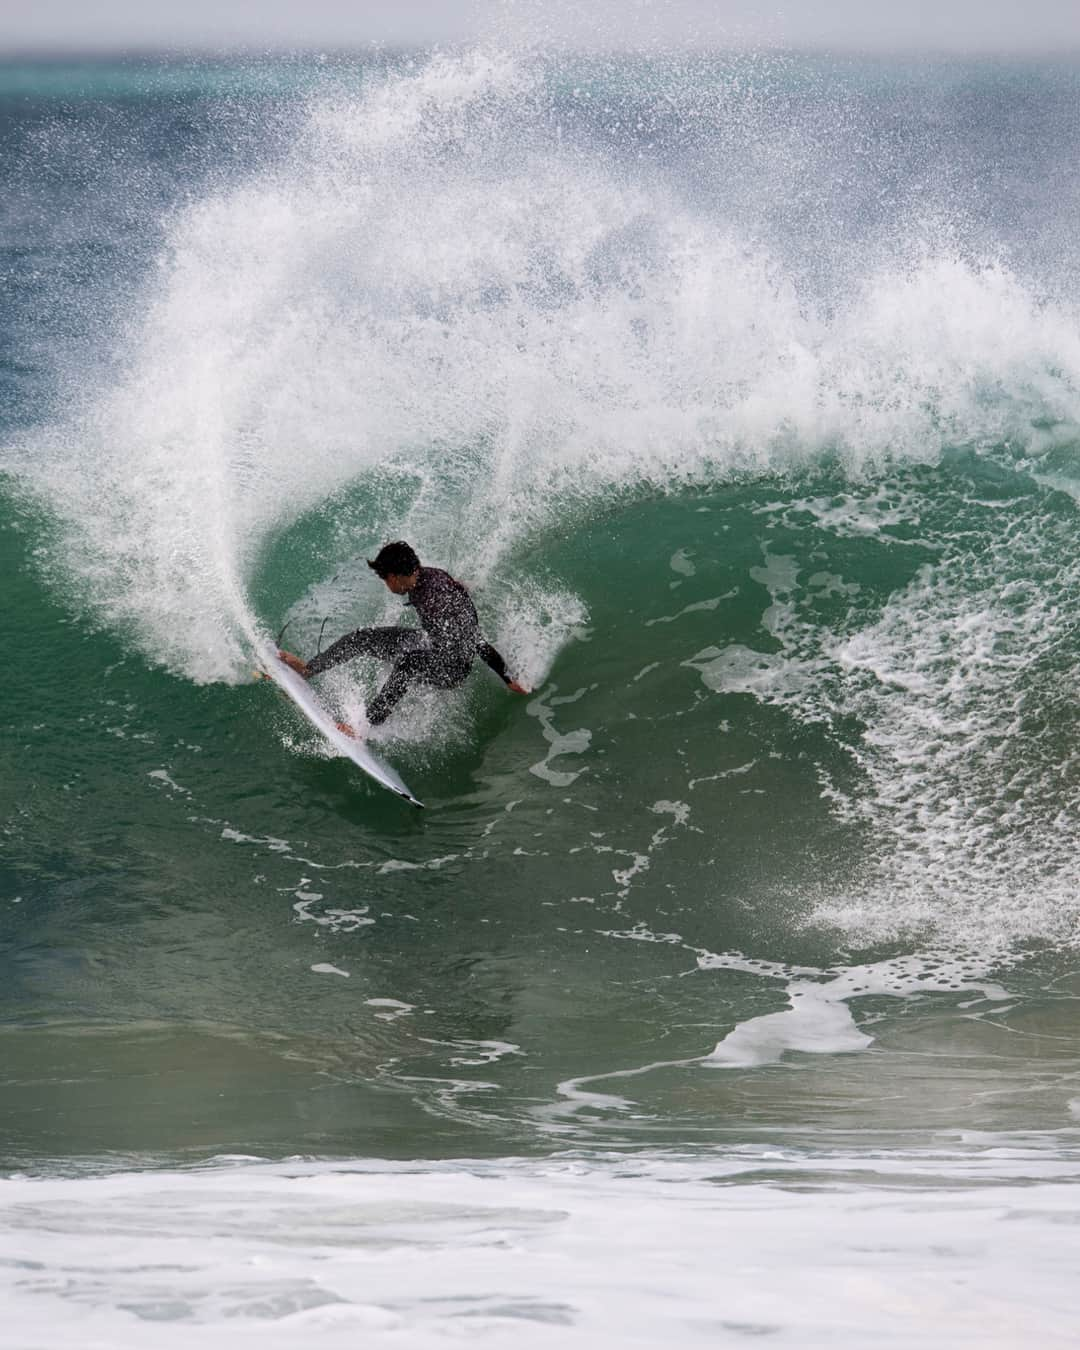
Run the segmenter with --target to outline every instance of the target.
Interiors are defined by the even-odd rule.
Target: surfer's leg
[[[413,683],[438,684],[439,663],[430,651],[423,650],[406,652],[396,661],[390,674],[380,691],[368,706],[367,713],[370,725],[378,725],[385,721]]]
[[[307,663],[309,676],[318,674],[332,667],[361,655],[368,655],[383,660],[393,660],[416,646],[424,637],[418,630],[392,627],[358,629],[340,638],[324,651]]]
[[[390,675],[376,697],[370,703],[367,710],[369,723],[376,726],[384,722],[410,687],[415,684],[422,684],[448,690],[461,684],[469,672],[469,664],[426,648],[407,651],[396,661]]]
[[[423,631],[413,628],[383,627],[360,629],[353,636],[360,642],[359,651],[380,660],[393,661],[423,644],[425,640]]]

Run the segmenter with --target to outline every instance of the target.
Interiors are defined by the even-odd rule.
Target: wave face
[[[3,240],[11,288],[3,310],[0,552],[10,584],[12,735],[0,768],[13,966],[0,995],[28,1081],[8,1139],[10,1155],[332,1152],[410,1157],[711,1143],[727,1131],[897,1131],[896,1100],[919,1098],[918,1130],[1064,1130],[1076,1119],[1069,1079],[1080,771],[1077,488],[1080,481],[1080,265],[1074,161],[1080,78],[1064,64],[845,62],[756,56],[608,61],[483,48],[411,58],[278,67],[269,85],[242,70],[162,93],[153,71],[58,110],[46,97],[4,125],[13,166]],[[360,623],[397,619],[363,562],[382,541],[403,537],[472,586],[486,631],[535,694],[514,702],[480,670],[453,696],[409,698],[378,745],[430,809],[420,823],[357,779],[249,677],[253,644],[290,622],[288,644],[301,652]],[[169,1064],[168,1082],[134,1127],[118,1106],[52,1117],[41,1083],[72,1083],[82,1053],[130,1100],[143,1064]],[[355,663],[322,682],[328,701],[350,717],[382,673]],[[223,1100],[216,1074],[250,1092]]]

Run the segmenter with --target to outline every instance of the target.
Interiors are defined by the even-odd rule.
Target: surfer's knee
[[[378,726],[384,723],[392,710],[392,707],[385,707],[381,705],[377,695],[368,707],[366,713],[368,722],[370,726]]]

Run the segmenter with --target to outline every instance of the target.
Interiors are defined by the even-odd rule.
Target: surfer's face
[[[386,586],[396,595],[402,595],[411,590],[416,583],[419,574],[418,571],[407,575],[391,573],[385,579]]]

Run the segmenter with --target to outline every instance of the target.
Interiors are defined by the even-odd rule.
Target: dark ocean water
[[[1080,69],[1073,64],[750,56],[639,61],[479,52],[236,64],[124,60],[0,65],[0,551],[7,658],[0,740],[0,1147],[9,1345],[70,1343],[90,1308],[110,1347],[251,1335],[433,1346],[457,1330],[587,1344],[736,1343],[765,1330],[790,1344],[965,1344],[1068,1344],[1078,1116],[1078,622]],[[429,808],[416,814],[329,753],[251,671],[253,645],[288,621],[292,648],[397,615],[362,560],[397,536],[471,585],[486,632],[534,694],[515,701],[482,668],[454,695],[409,699],[376,742]],[[320,687],[351,718],[381,674],[357,662]],[[405,1272],[417,1251],[431,1264],[420,1294]]]

